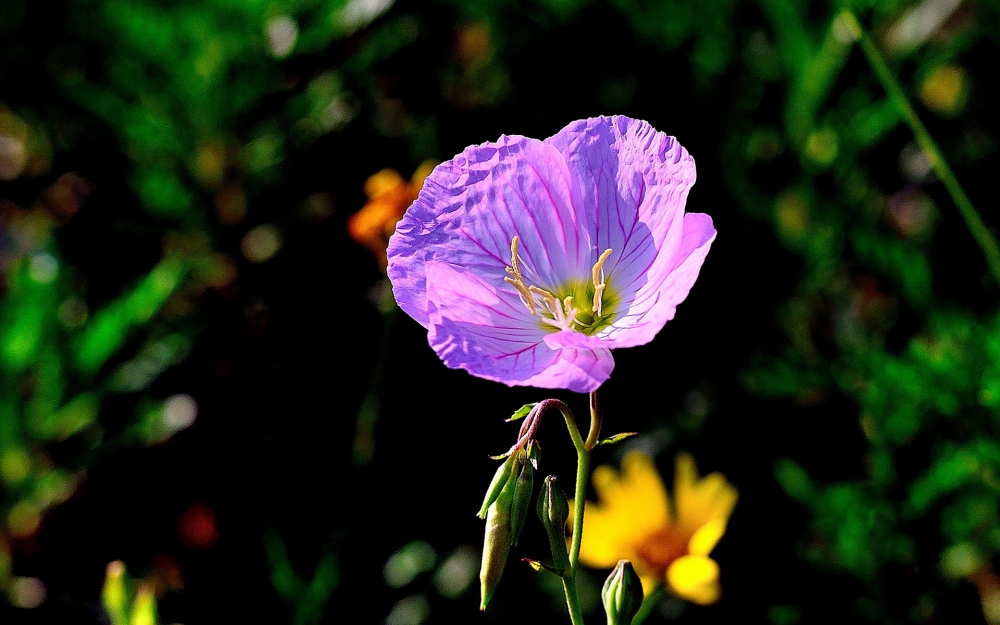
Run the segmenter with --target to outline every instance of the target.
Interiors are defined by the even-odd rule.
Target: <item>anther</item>
[[[505,276],[504,281],[512,285],[518,291],[527,307],[532,315],[536,315],[536,309],[533,297],[529,288],[524,282],[523,277],[520,271],[518,261],[518,250],[519,236],[514,236],[511,243],[511,267],[505,267],[505,271],[513,277]]]
[[[592,278],[595,289],[592,310],[599,318],[602,314],[602,298],[606,285],[603,265],[612,252],[612,249],[608,248],[602,253],[592,269]]]

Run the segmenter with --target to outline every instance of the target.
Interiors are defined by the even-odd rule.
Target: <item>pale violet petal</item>
[[[562,350],[552,349],[545,344],[544,337],[549,332],[541,326],[539,319],[530,315],[522,304],[513,302],[493,286],[472,273],[439,261],[426,264],[429,319],[429,342],[447,366],[466,370],[474,375],[512,385],[527,385],[548,388],[565,388],[579,392],[590,392],[606,380],[613,367],[613,360],[608,349],[592,351],[570,349]]]
[[[654,129],[646,122],[619,116],[593,118],[574,122],[546,141],[562,151],[579,187],[584,204],[579,213],[591,216],[596,254],[608,249],[614,250],[605,264],[609,287],[617,291],[627,308],[633,296],[646,282],[648,269],[664,255],[670,256],[679,244],[686,197],[696,178],[695,162],[676,139]]]
[[[648,343],[675,314],[677,305],[685,299],[697,278],[705,258],[716,235],[712,220],[707,214],[691,213],[684,216],[681,242],[672,255],[660,259],[650,268],[648,281],[635,295],[628,310],[614,320],[612,326],[597,334],[615,348],[630,347]]]
[[[388,274],[392,282],[394,295],[401,308],[426,327],[428,321],[426,299],[426,263],[440,261],[470,269],[486,281],[504,287],[505,267],[511,263],[511,241],[517,235],[522,268],[528,282],[543,288],[556,289],[569,275],[584,279],[591,266],[588,222],[579,222],[576,207],[582,203],[565,162],[557,150],[544,142],[519,136],[504,136],[497,142],[471,146],[453,159],[437,166],[426,180],[418,197],[399,223],[387,247]]]

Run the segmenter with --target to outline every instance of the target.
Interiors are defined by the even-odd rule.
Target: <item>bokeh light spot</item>
[[[791,241],[796,241],[805,236],[809,223],[809,208],[802,196],[794,191],[785,191],[777,198],[776,211],[776,219],[778,228],[782,235]]]
[[[406,545],[390,556],[383,569],[384,578],[388,585],[395,588],[400,588],[410,583],[416,576],[433,568],[436,560],[436,553],[429,543],[422,541],[415,541]]]
[[[24,141],[9,135],[0,134],[0,180],[8,181],[17,178],[22,172],[27,160],[27,154]]]
[[[37,531],[40,521],[40,513],[36,506],[32,503],[27,501],[21,501],[14,505],[8,514],[7,524],[11,534],[16,537],[26,537],[32,535]]]
[[[286,15],[282,15],[271,18],[268,22],[266,28],[266,33],[270,52],[276,58],[282,58],[288,55],[293,49],[297,39],[299,31],[296,22],[290,17]]]
[[[838,154],[839,146],[839,142],[837,134],[831,129],[820,129],[810,134],[806,142],[806,154],[812,161],[818,165],[825,166],[832,164]]]
[[[447,598],[457,598],[467,590],[477,575],[480,563],[478,550],[469,545],[462,545],[444,560],[434,575],[433,580],[434,585],[440,595]]]
[[[42,581],[34,577],[15,577],[11,582],[8,592],[8,596],[12,604],[16,607],[30,609],[39,607],[45,601],[47,594],[46,588]]]
[[[429,613],[429,607],[427,599],[422,595],[415,595],[401,600],[396,603],[387,617],[385,621],[385,625],[420,625],[426,621]]]
[[[983,558],[978,549],[970,543],[961,543],[950,547],[942,554],[941,563],[942,572],[949,578],[956,579],[967,577],[976,572],[983,565]]]
[[[281,232],[273,225],[267,223],[252,229],[245,234],[241,242],[241,251],[248,260],[255,263],[262,263],[271,259],[279,250],[282,244]]]
[[[31,469],[31,462],[30,457],[25,449],[12,447],[4,450],[0,456],[0,476],[5,484],[10,485],[16,485],[22,482],[30,475]]]
[[[175,431],[186,428],[192,425],[196,418],[198,410],[197,402],[190,395],[184,394],[170,396],[165,402],[163,408],[162,416],[164,424],[168,428]]]
[[[213,547],[219,536],[216,519],[215,511],[206,504],[198,503],[192,505],[180,514],[178,521],[178,530],[181,541],[188,547],[199,549],[209,549]]]
[[[36,282],[42,284],[49,284],[58,276],[59,267],[58,261],[51,254],[44,252],[39,252],[31,257],[29,265],[29,276]]]
[[[931,110],[944,116],[952,116],[960,112],[964,107],[968,92],[968,81],[964,70],[954,65],[941,65],[932,70],[923,80],[919,89],[919,96],[922,102]]]
[[[336,13],[335,20],[344,32],[351,32],[370,23],[385,11],[393,4],[393,0],[350,0]]]

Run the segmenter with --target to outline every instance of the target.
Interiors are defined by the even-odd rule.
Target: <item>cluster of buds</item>
[[[478,515],[487,521],[480,575],[481,587],[481,611],[485,609],[499,584],[511,547],[516,545],[527,518],[540,454],[540,446],[535,438],[542,414],[548,407],[565,406],[556,400],[526,405],[516,412],[510,420],[526,417],[520,431],[517,443],[506,453],[495,458],[504,460],[492,480]],[[574,573],[567,543],[566,529],[570,511],[569,502],[556,477],[550,474],[542,481],[536,509],[548,537],[552,558],[551,565],[525,559],[535,570],[553,573],[572,583]],[[621,560],[603,586],[602,597],[609,625],[631,625],[643,602],[642,583],[629,560]],[[627,435],[614,436],[605,442],[614,443]]]
[[[486,531],[480,575],[481,585],[481,610],[485,608],[499,583],[511,546],[516,545],[527,518],[534,481],[534,473],[541,450],[536,442],[532,441],[510,454],[496,472],[479,513],[480,518],[486,518]]]

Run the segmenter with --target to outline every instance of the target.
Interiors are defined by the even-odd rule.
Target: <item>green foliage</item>
[[[288,604],[292,614],[290,622],[296,625],[307,625],[321,622],[324,608],[331,595],[340,583],[340,572],[335,551],[329,547],[322,553],[317,563],[311,580],[307,582],[295,569],[291,563],[283,540],[278,534],[271,532],[265,535],[265,549],[271,569],[271,582],[278,595]]]
[[[775,476],[784,491],[810,511],[812,535],[804,547],[806,557],[825,568],[851,575],[867,584],[868,597],[855,603],[859,614],[878,620],[902,609],[886,591],[892,571],[904,566],[926,586],[943,571],[952,578],[970,578],[1000,552],[997,416],[1000,387],[997,371],[999,316],[968,305],[969,293],[958,302],[939,286],[958,268],[933,247],[938,220],[956,221],[958,210],[951,204],[936,207],[923,190],[941,197],[938,183],[924,172],[910,173],[909,190],[898,177],[867,165],[876,153],[896,152],[904,169],[914,160],[936,158],[909,150],[899,125],[905,116],[872,76],[848,84],[842,80],[845,64],[862,53],[855,46],[858,34],[845,14],[830,13],[826,28],[818,31],[805,19],[805,7],[785,2],[763,2],[788,85],[780,136],[764,125],[744,137],[746,161],[729,173],[734,190],[753,188],[753,181],[743,178],[761,157],[779,166],[768,143],[781,142],[794,152],[800,167],[785,173],[790,182],[774,201],[752,192],[743,194],[745,209],[764,218],[770,214],[779,241],[803,259],[798,285],[781,315],[788,346],[777,355],[761,356],[744,377],[749,389],[764,396],[788,398],[804,406],[839,405],[841,419],[856,420],[864,453],[843,455],[840,473],[855,476],[825,482],[810,475],[815,468],[785,457],[775,465]],[[927,76],[941,57],[957,60],[974,49],[981,35],[972,26],[962,34],[895,51],[898,75]],[[891,31],[880,40],[893,54],[891,28],[907,16],[902,5],[880,2],[875,14],[876,28]],[[923,99],[922,116],[935,106],[926,84],[905,86]],[[986,262],[964,271],[986,272]],[[977,245],[973,234],[966,234],[966,246]],[[927,527],[936,528],[937,536],[927,537]],[[996,288],[989,288],[990,309]],[[904,318],[909,329],[898,328]]]

